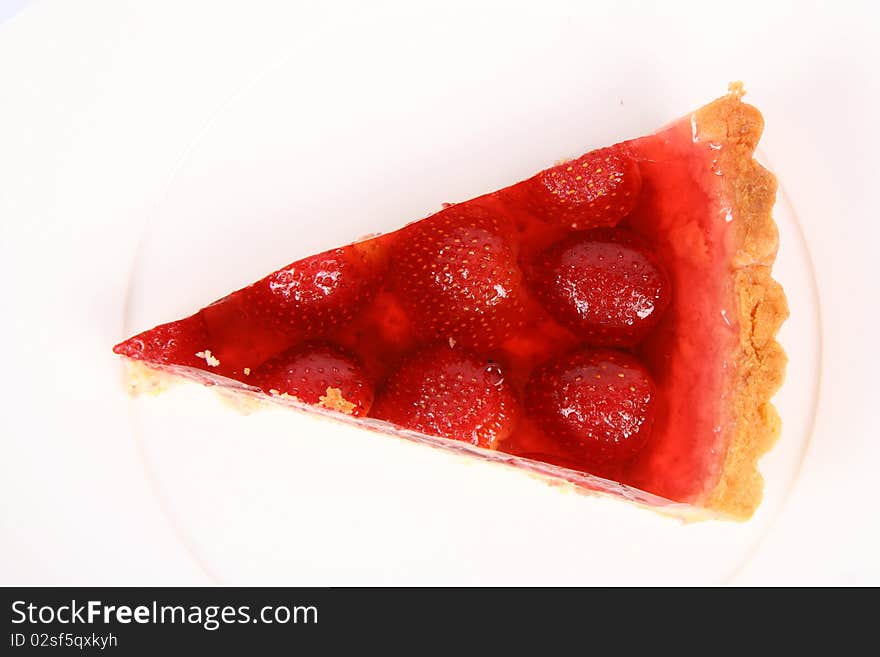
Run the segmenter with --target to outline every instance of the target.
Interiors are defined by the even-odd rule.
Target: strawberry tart
[[[183,377],[249,396],[351,421],[369,429],[513,466],[580,490],[608,493],[663,510],[745,519],[760,503],[762,484],[756,461],[774,442],[780,423],[770,399],[782,381],[786,357],[774,337],[788,313],[783,291],[770,275],[777,248],[777,231],[772,215],[776,178],[752,158],[763,124],[759,111],[741,101],[742,87],[733,84],[729,93],[653,134],[587,153],[510,186],[445,208],[393,232],[295,261],[181,319],[138,333],[113,349],[145,372]]]

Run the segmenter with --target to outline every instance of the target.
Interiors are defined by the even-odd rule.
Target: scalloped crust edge
[[[731,274],[737,303],[740,336],[733,393],[734,430],[717,482],[699,504],[726,516],[743,520],[748,519],[759,505],[763,494],[763,479],[758,469],[758,459],[770,449],[779,436],[781,425],[780,419],[770,400],[783,382],[787,361],[785,353],[775,338],[780,327],[790,313],[782,286],[770,276],[778,247],[778,230],[772,215],[777,186],[776,178],[752,157],[763,130],[763,117],[755,107],[742,102],[743,88],[739,82],[731,84],[727,95],[697,110],[692,116],[695,139],[721,146],[718,152],[719,166],[724,173],[721,183],[723,196],[730,204],[736,230]]]

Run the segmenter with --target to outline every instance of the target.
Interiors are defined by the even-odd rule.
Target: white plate
[[[510,471],[282,410],[241,417],[204,389],[179,389],[162,398],[137,401],[135,427],[159,497],[193,553],[219,581],[301,584],[711,582],[727,578],[743,563],[777,513],[799,467],[812,424],[818,382],[819,334],[810,262],[792,210],[781,194],[776,214],[782,235],[777,277],[789,290],[793,316],[781,337],[793,363],[788,384],[777,400],[786,425],[777,449],[761,464],[768,480],[765,501],[755,519],[746,524],[712,523],[688,526],[617,501],[578,496]],[[284,58],[215,115],[180,167],[147,230],[134,267],[127,334],[187,314],[285,263],[377,230],[387,231],[435,210],[445,201],[459,200],[513,182],[561,157],[638,133],[646,123],[657,127],[690,108],[625,110],[639,98],[623,87],[614,96],[585,90],[562,98],[536,100],[515,87],[522,72],[514,62],[496,66],[492,81],[475,87],[472,76],[445,75],[442,88],[431,91],[436,82],[413,77],[423,59],[389,70],[376,55],[363,55],[353,68],[346,58],[331,59],[318,68],[298,57]],[[603,65],[581,71],[591,80],[610,74]],[[724,91],[723,85],[705,90],[705,101]]]

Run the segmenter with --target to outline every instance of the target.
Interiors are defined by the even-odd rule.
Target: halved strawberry
[[[375,253],[375,248],[369,241],[332,250],[300,260],[278,270],[242,291],[243,303],[249,315],[264,323],[285,331],[293,330],[304,337],[309,338],[323,333],[348,321],[354,314],[378,289],[381,275],[381,257]]]
[[[543,253],[530,273],[532,287],[544,306],[561,323],[592,344],[599,345],[632,346],[642,340],[658,322],[669,302],[670,288],[667,276],[653,253],[632,235],[619,230],[600,229],[574,235]]]
[[[608,349],[582,349],[553,360],[534,371],[526,387],[526,408],[532,420],[573,455],[598,465],[626,462],[643,448],[651,433],[655,392],[651,376],[637,359],[627,353]]]
[[[276,271],[253,284],[200,310],[212,343],[217,344],[216,353],[225,370],[239,374],[246,368],[254,369],[271,357],[304,340],[323,338],[344,326],[373,296],[381,285],[384,255],[373,242],[362,242],[305,258]]]
[[[253,372],[251,379],[243,378],[270,394],[292,396],[305,403],[318,405],[355,416],[365,416],[373,403],[374,389],[358,361],[351,355],[329,345],[316,344],[297,347],[265,363]]]
[[[496,346],[512,333],[522,322],[522,306],[520,300],[522,274],[518,266],[514,249],[510,242],[511,228],[506,217],[475,205],[452,206],[403,230],[389,270],[389,277],[404,306],[416,323],[423,340],[453,340],[469,347],[488,348]]]
[[[505,382],[501,367],[496,363],[459,348],[452,348],[442,345],[417,352],[408,357],[390,376],[380,389],[371,416],[412,430],[462,441],[483,447],[493,448],[511,434],[515,424],[518,405],[509,383]]]
[[[577,230],[614,226],[635,208],[641,186],[641,177],[638,164],[629,154],[624,145],[619,144],[610,147],[599,149],[541,172],[528,181],[531,201],[529,208],[534,215],[549,222]]]

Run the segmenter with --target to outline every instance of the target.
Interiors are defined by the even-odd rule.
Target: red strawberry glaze
[[[503,452],[603,476],[675,501],[696,502],[716,481],[729,434],[728,388],[737,336],[735,301],[729,272],[732,258],[731,223],[720,194],[719,173],[713,170],[714,152],[709,144],[695,143],[686,119],[659,133],[601,151],[615,154],[612,181],[584,181],[542,174],[507,188],[442,210],[423,223],[297,262],[217,302],[186,319],[149,330],[116,346],[115,352],[159,366],[182,365],[254,385],[249,373],[298,345],[318,340],[352,356],[359,364],[367,384],[378,390],[403,376],[396,371],[401,362],[412,369],[412,355],[439,342],[467,348],[474,357],[497,364],[519,408],[528,408],[526,383],[537,367],[591,343],[556,320],[523,281],[543,253],[571,236],[571,224],[584,229],[615,223],[638,236],[665,270],[671,291],[668,306],[646,338],[628,350],[647,368],[655,384],[652,429],[639,452],[618,463],[598,463],[564,446],[543,430],[540,421],[521,411],[509,436],[492,446]],[[566,185],[596,183],[590,188],[618,190],[625,201],[614,206],[624,218],[584,195],[588,207],[574,223],[557,204],[547,213],[535,212],[536,186],[550,179],[560,189]],[[293,305],[279,306],[271,284],[283,280],[305,291]],[[454,230],[462,217],[474,217],[482,217],[463,232]],[[456,303],[463,299],[472,305],[447,312],[438,300]],[[381,409],[392,407],[385,402],[375,404],[369,416],[390,420]],[[481,339],[479,326],[503,321]],[[455,239],[475,239],[476,255]],[[492,295],[495,274],[500,277],[501,300]],[[448,278],[440,277],[446,264],[453,270]],[[423,276],[424,263],[437,270]],[[594,162],[586,156],[574,162]],[[467,401],[450,400],[451,407]]]

